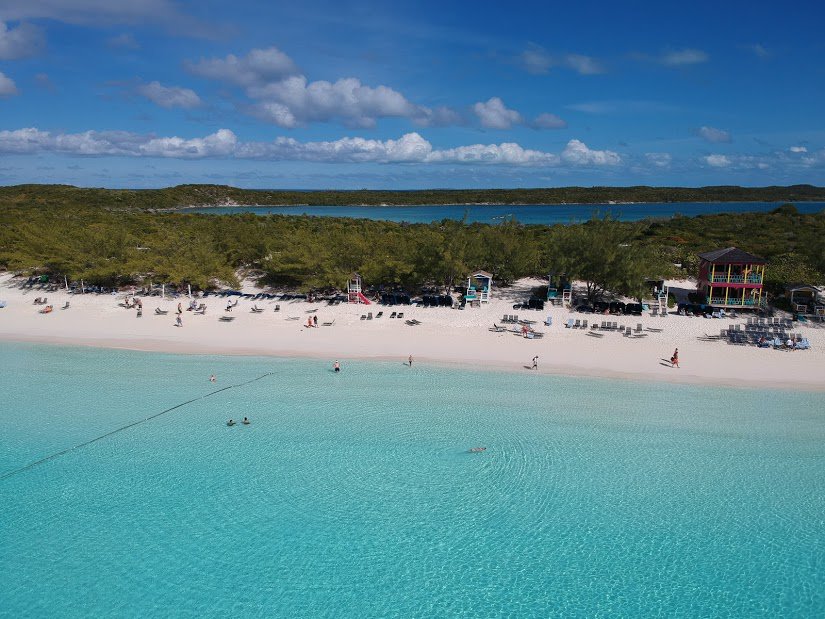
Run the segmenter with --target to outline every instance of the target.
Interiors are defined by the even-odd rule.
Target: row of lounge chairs
[[[503,316],[500,322],[504,324],[515,324],[519,322],[519,319],[518,315],[503,315]]]
[[[374,313],[370,312],[368,314],[362,315],[361,315],[360,319],[363,320],[373,320],[373,314]],[[375,316],[376,319],[380,319],[383,315],[384,311],[379,311]],[[395,318],[396,314],[397,313],[393,312],[393,314],[391,317]]]

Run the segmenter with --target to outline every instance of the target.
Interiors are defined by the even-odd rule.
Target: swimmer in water
[[[232,419],[229,419],[227,422],[227,426],[233,426],[237,423]]]
[[[482,452],[486,450],[486,447],[474,447],[469,450],[471,454],[472,453],[478,453]]]
[[[250,422],[247,417],[244,417],[242,423],[245,425],[249,425],[250,423]]]
[[[213,383],[216,382],[216,377],[213,373],[208,380]]]

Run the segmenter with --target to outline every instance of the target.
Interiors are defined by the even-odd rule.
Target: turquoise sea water
[[[595,213],[606,214],[623,221],[633,221],[649,218],[669,218],[678,213],[684,216],[724,213],[769,212],[781,203],[761,202],[706,203],[680,203],[532,205],[434,205],[371,207],[351,206],[293,206],[223,207],[185,210],[185,211],[213,214],[231,214],[249,212],[257,214],[306,215],[328,217],[345,217],[415,223],[427,223],[444,219],[462,220],[466,215],[468,222],[497,223],[507,218],[515,218],[523,224],[564,224],[589,220]],[[800,202],[795,204],[800,213],[816,213],[825,209],[825,202]]]
[[[164,355],[92,349],[0,344],[0,474],[221,388],[272,373],[245,386],[220,392],[0,480],[0,617],[550,617],[814,617],[825,613],[825,394],[741,390],[553,377],[530,373],[497,374],[419,365],[343,361],[340,375],[323,361]],[[252,419],[250,426],[226,427],[227,417]],[[468,454],[473,446],[487,446],[484,453]]]

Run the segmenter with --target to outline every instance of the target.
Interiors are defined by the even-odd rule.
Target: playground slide
[[[358,291],[357,296],[361,304],[362,303],[368,305],[372,303],[360,292],[359,293]]]

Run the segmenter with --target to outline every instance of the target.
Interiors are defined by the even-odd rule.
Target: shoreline
[[[481,308],[456,309],[403,306],[311,304],[305,301],[241,301],[231,314],[224,311],[225,299],[209,297],[198,300],[208,305],[206,316],[183,311],[183,328],[174,327],[177,302],[187,305],[188,299],[143,298],[144,315],[137,319],[135,311],[118,306],[125,295],[70,295],[63,291],[47,293],[56,310],[42,316],[32,301],[43,292],[21,290],[9,285],[10,275],[0,276],[0,298],[9,302],[0,312],[0,342],[47,344],[179,354],[300,358],[324,360],[406,361],[410,353],[418,363],[501,373],[524,373],[533,356],[539,355],[539,374],[635,381],[655,387],[658,382],[724,387],[796,390],[825,393],[825,327],[796,325],[793,330],[810,340],[811,350],[787,352],[750,346],[733,346],[721,341],[703,341],[704,337],[745,318],[720,320],[671,315],[666,318],[645,316],[610,317],[627,328],[642,324],[644,337],[626,337],[614,331],[597,338],[565,326],[569,319],[599,321],[603,316],[573,313],[558,306],[539,311],[514,311],[511,306],[526,296],[539,280],[523,280],[511,288],[495,290],[492,302]],[[544,335],[533,340],[489,329],[505,315],[516,313]],[[668,361],[675,347],[680,348],[681,368],[671,368]],[[319,327],[306,327],[308,317],[318,316]],[[156,306],[169,310],[169,315],[155,316]],[[253,302],[264,308],[264,313],[251,313]],[[404,319],[389,317],[397,311],[404,312]],[[232,322],[218,321],[218,317],[233,316]],[[70,310],[58,309],[69,300]]]
[[[33,335],[19,337],[0,335],[0,342],[7,343],[125,351],[150,354],[156,353],[199,357],[214,356],[269,358],[286,360],[297,359],[309,359],[321,361],[328,365],[335,359],[335,355],[325,355],[299,350],[274,350],[268,351],[251,348],[222,348],[207,346],[184,348],[173,347],[170,343],[160,340],[145,346],[135,341],[111,339],[41,338]],[[708,386],[744,390],[756,388],[761,390],[800,391],[815,393],[825,393],[825,383],[753,380],[738,378],[717,378],[699,377],[690,373],[680,374],[674,370],[670,376],[641,372],[625,372],[603,368],[572,367],[555,364],[542,364],[536,373],[545,376],[554,376],[567,378],[598,379],[623,382],[648,383],[652,377],[658,382],[690,386]],[[414,364],[434,367],[444,367],[499,374],[512,374],[533,373],[526,364],[518,365],[495,360],[482,363],[468,359],[443,359],[418,355],[414,357]],[[341,356],[337,359],[345,361],[361,361],[381,363],[396,362],[406,363],[406,358],[395,355],[378,355],[374,356],[356,355]]]
[[[407,204],[339,204],[331,205],[303,203],[297,204],[215,204],[185,205],[177,207],[161,209],[151,209],[154,213],[171,213],[189,210],[219,208],[300,208],[304,207],[321,208],[339,208],[344,207],[367,208],[408,208],[442,206],[448,207],[475,206],[526,206],[530,207],[579,206],[642,206],[650,204],[740,204],[757,203],[781,205],[787,203],[819,203],[823,200],[807,199],[805,200],[786,200],[774,201],[752,200],[741,200],[677,201],[617,201],[612,203],[608,202],[558,202],[554,203],[494,202],[438,203],[425,204],[421,203]]]

